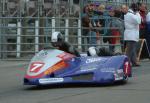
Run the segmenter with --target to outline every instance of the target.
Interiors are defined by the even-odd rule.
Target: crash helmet
[[[54,43],[58,42],[63,40],[63,34],[62,36],[61,32],[53,32],[51,38],[51,42]]]
[[[87,53],[88,56],[97,56],[97,51],[96,47],[92,47],[94,46],[90,47],[89,46]]]

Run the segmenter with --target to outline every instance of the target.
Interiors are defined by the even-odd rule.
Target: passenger
[[[51,39],[51,43],[53,47],[55,47],[60,50],[65,51],[65,52],[73,54],[79,57],[80,57],[80,53],[71,45],[70,44],[70,43],[64,41],[63,36],[60,32],[55,32],[53,33],[52,34]]]
[[[120,54],[119,55],[121,54],[119,53],[113,54],[113,53],[109,51],[110,50],[104,47],[100,48],[93,47],[89,47],[88,52],[87,50],[87,55],[90,56],[112,56]]]

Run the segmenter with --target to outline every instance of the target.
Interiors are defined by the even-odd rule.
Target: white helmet
[[[88,50],[88,55],[91,56],[97,56],[97,52],[96,47],[89,47]]]
[[[59,32],[53,32],[51,38],[51,42],[56,42],[64,40],[63,39],[63,37],[61,33]]]

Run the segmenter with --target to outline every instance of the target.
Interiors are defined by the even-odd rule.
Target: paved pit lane
[[[150,61],[141,61],[141,66],[139,67],[133,68],[133,78],[129,79],[129,83],[122,85],[118,84],[112,85],[103,86],[93,85],[57,85],[41,87],[29,86],[24,86],[23,83],[23,77],[25,73],[25,69],[27,68],[28,62],[20,61],[0,61],[0,103],[149,103],[150,99]]]

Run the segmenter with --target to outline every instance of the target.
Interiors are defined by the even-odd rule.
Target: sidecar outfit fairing
[[[45,50],[42,50],[33,57],[29,65],[26,73],[24,79],[24,84],[27,85],[47,85],[51,84],[68,83],[101,83],[99,84],[108,83],[113,83],[117,81],[127,81],[129,76],[130,78],[132,74],[132,72],[131,67],[128,58],[124,55],[115,56],[99,57],[92,57],[88,56],[80,57],[76,57],[73,55],[60,50],[54,49],[49,49]]]

